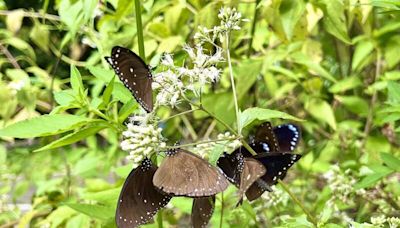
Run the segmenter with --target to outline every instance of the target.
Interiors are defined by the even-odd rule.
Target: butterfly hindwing
[[[281,152],[290,152],[294,151],[297,146],[298,145],[300,140],[301,134],[300,128],[296,125],[292,124],[282,124],[284,125],[279,125],[275,127],[274,127],[273,131],[275,135],[278,142],[279,146]]]
[[[151,112],[153,109],[152,85],[152,78],[151,73],[148,67],[140,57],[133,52],[128,49],[119,46],[115,46],[112,50],[111,56],[105,58],[112,67],[122,83],[128,88],[137,101],[147,112]]]
[[[193,201],[191,218],[193,227],[196,228],[201,228],[206,227],[208,223],[212,216],[214,210],[215,204],[215,195],[207,197],[204,197],[194,198]]]
[[[118,201],[116,213],[116,222],[119,228],[137,227],[143,224],[150,222],[157,211],[165,206],[172,197],[161,192],[155,188],[152,182],[153,176],[157,169],[157,167],[153,165],[149,159],[145,159],[139,167],[131,171],[122,188]]]
[[[156,187],[165,192],[173,194],[177,196],[187,196],[192,197],[211,196],[223,191],[227,188],[229,183],[220,170],[210,164],[200,157],[188,151],[181,149],[168,151],[166,156],[153,178],[153,182]]]

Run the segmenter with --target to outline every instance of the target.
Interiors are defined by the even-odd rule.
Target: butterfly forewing
[[[251,158],[245,158],[244,161],[243,171],[242,171],[240,180],[239,195],[242,196],[253,183],[262,176],[266,173],[266,169],[263,164],[255,159]]]
[[[119,228],[137,227],[150,221],[159,209],[165,206],[171,198],[171,196],[164,194],[155,187],[152,182],[153,176],[157,169],[157,167],[152,164],[150,160],[145,159],[139,167],[131,171],[122,188],[117,205],[116,218],[116,222]]]
[[[206,227],[213,214],[215,203],[215,196],[210,196],[208,197],[203,197],[195,198],[193,199],[192,212],[191,218],[193,227],[196,228],[201,228]]]
[[[112,49],[111,57],[105,57],[108,62],[112,67],[118,76],[121,81],[130,91],[137,101],[147,112],[151,112],[153,109],[152,86],[151,88],[152,80],[151,72],[148,67],[140,57],[133,52],[128,49],[121,47],[117,46]]]
[[[284,125],[279,125],[274,128],[273,131],[277,139],[280,149],[281,152],[289,152],[294,151],[298,144],[301,136],[301,132],[299,127],[293,124],[282,124]]]
[[[272,126],[270,122],[264,122],[257,128],[256,133],[254,138],[254,142],[252,142],[252,146],[256,147],[257,148],[252,148],[257,152],[275,152],[280,151],[278,141],[274,134]]]
[[[229,183],[220,170],[210,164],[200,157],[192,153],[181,149],[167,152],[166,157],[155,174],[153,180],[154,185],[163,191],[169,193],[179,196],[189,196],[194,197],[214,195],[225,190]]]
[[[225,152],[218,160],[217,162],[217,166],[220,167],[224,174],[227,179],[233,184],[237,187],[239,187],[240,183],[240,176],[243,170],[244,163],[244,159],[243,155],[240,151],[240,149],[236,149],[233,153],[229,154]]]

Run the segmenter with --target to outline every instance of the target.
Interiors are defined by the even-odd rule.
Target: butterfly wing
[[[137,101],[147,112],[151,112],[153,110],[152,83],[152,78],[151,73],[148,67],[140,57],[133,52],[128,49],[119,46],[115,46],[112,50],[110,57],[106,57],[106,59],[125,86],[127,88],[128,88]]]
[[[267,173],[263,176],[260,178],[263,180],[270,186],[274,185],[277,183],[278,179],[283,180],[286,175],[289,168],[294,165],[294,163],[298,161],[301,157],[302,156],[298,154],[284,153],[273,153],[275,154],[270,154],[263,156],[258,156],[257,159],[259,161],[264,165],[267,171]]]
[[[164,194],[154,187],[152,180],[157,167],[152,164],[150,160],[145,159],[139,167],[131,171],[122,188],[117,205],[116,216],[116,222],[119,228],[137,227],[150,221],[159,209],[164,207],[168,203],[171,198],[171,196]]]
[[[252,201],[258,198],[266,191],[272,192],[272,189],[266,182],[261,179],[259,179],[251,185],[246,192],[246,196],[249,201]]]
[[[292,124],[282,124],[284,125],[279,125],[274,128],[273,131],[277,139],[281,152],[289,152],[294,151],[298,144],[301,136],[301,132],[300,128],[296,125]]]
[[[264,152],[275,152],[280,151],[279,144],[277,139],[273,131],[273,130],[272,126],[270,122],[265,122],[261,124],[261,125],[257,127],[256,133],[254,137],[254,141],[250,144],[257,153]]]
[[[153,184],[160,189],[165,192],[180,196],[184,196],[197,197],[214,195],[225,190],[228,186],[229,183],[220,170],[210,164],[200,157],[188,151],[181,149],[179,149],[174,152],[169,152],[164,160],[156,172],[153,178]]]
[[[239,195],[242,196],[253,183],[258,179],[265,174],[266,174],[266,169],[262,163],[253,158],[245,158],[244,161],[243,171],[242,171],[240,180]]]
[[[194,228],[201,228],[206,227],[206,226],[211,218],[214,210],[215,202],[215,195],[212,196],[206,197],[204,197],[194,198],[192,208],[192,212],[191,216],[192,224]]]
[[[237,187],[239,187],[240,183],[240,176],[243,170],[244,163],[244,159],[243,155],[240,151],[240,149],[236,149],[233,153],[229,154],[225,152],[218,160],[217,162],[217,166],[220,167],[223,172],[223,173],[228,180]]]

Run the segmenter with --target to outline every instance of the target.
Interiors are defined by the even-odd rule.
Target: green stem
[[[144,41],[143,34],[143,30],[141,16],[141,9],[140,0],[135,0],[135,8],[136,18],[137,32],[138,40],[139,54],[142,59],[145,60]]]
[[[231,60],[229,46],[229,33],[227,32],[225,36],[226,40],[226,47],[227,59],[229,70],[230,77],[233,95],[234,98],[235,110],[238,134],[241,135],[241,129],[239,125],[240,122],[239,117],[239,112],[238,103],[235,85],[233,74],[233,70]]]
[[[221,192],[221,209],[220,218],[220,222],[219,227],[222,228],[223,221],[224,205],[224,199],[223,192]]]
[[[258,9],[257,7],[260,1],[261,0],[256,0],[256,1],[253,18],[251,30],[250,39],[248,45],[247,56],[248,58],[251,54],[253,38],[254,38],[255,29],[257,18],[258,13]]]
[[[200,109],[192,109],[190,110],[189,110],[182,112],[179,113],[166,118],[158,122],[165,122],[176,117],[187,114],[193,112],[194,112]]]
[[[297,197],[291,192],[287,185],[282,182],[282,181],[278,179],[278,182],[289,195],[292,199],[303,211],[307,216],[312,223],[313,223],[316,227],[318,223],[315,217],[313,217],[311,213],[307,210]]]
[[[162,210],[160,210],[157,214],[157,220],[158,228],[163,228],[163,221]]]
[[[204,144],[216,142],[227,141],[232,141],[237,139],[239,138],[235,138],[233,139],[221,139],[209,140],[197,142],[184,144],[173,146],[168,146],[165,148],[170,149],[178,149],[184,147],[195,146],[200,144]]]

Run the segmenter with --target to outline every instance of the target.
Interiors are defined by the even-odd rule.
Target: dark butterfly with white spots
[[[147,112],[151,112],[153,109],[152,81],[152,76],[149,68],[141,58],[136,54],[130,50],[119,46],[112,47],[111,57],[104,57],[114,70],[118,76],[120,80],[130,91],[137,101]]]
[[[231,154],[224,153],[217,162],[217,164],[223,171],[229,181],[237,187],[239,188],[239,195],[242,196],[253,183],[267,172],[263,164],[255,159],[250,157],[243,157],[243,154],[238,150]]]
[[[239,148],[233,152],[230,156],[237,159],[231,159],[230,163],[222,156],[218,161],[218,165],[228,177],[228,180],[236,182],[236,186],[238,181],[230,177],[237,177],[242,172],[240,166],[236,165],[241,162],[236,160],[241,157],[255,159],[265,167],[266,173],[252,183],[251,186],[247,187],[245,193],[247,198],[251,201],[258,198],[260,196],[266,191],[271,191],[271,186],[276,184],[279,179],[283,179],[286,175],[288,169],[301,158],[301,155],[290,153],[297,147],[300,137],[300,128],[292,124],[285,124],[272,128],[271,123],[265,122],[258,127],[254,136],[251,137],[250,141],[250,145],[257,155],[253,156],[248,150],[243,147]]]
[[[148,159],[146,157],[142,162],[140,166],[135,169],[133,169],[126,179],[121,191],[117,205],[116,216],[116,222],[119,228],[128,228],[137,227],[143,224],[150,222],[158,210],[166,206],[170,200],[171,196],[160,191],[154,186],[152,182],[154,174],[158,168]]]
[[[211,196],[223,191],[227,188],[229,183],[219,169],[213,166],[197,155],[183,149],[167,150],[165,159],[162,162],[160,166],[154,175],[153,180],[153,184],[161,190],[168,193],[178,196],[200,197],[205,196]]]
[[[194,198],[193,201],[191,218],[192,222],[192,226],[195,228],[202,228],[206,227],[208,223],[212,216],[214,210],[215,204],[215,195],[212,196],[206,197],[204,197]]]

